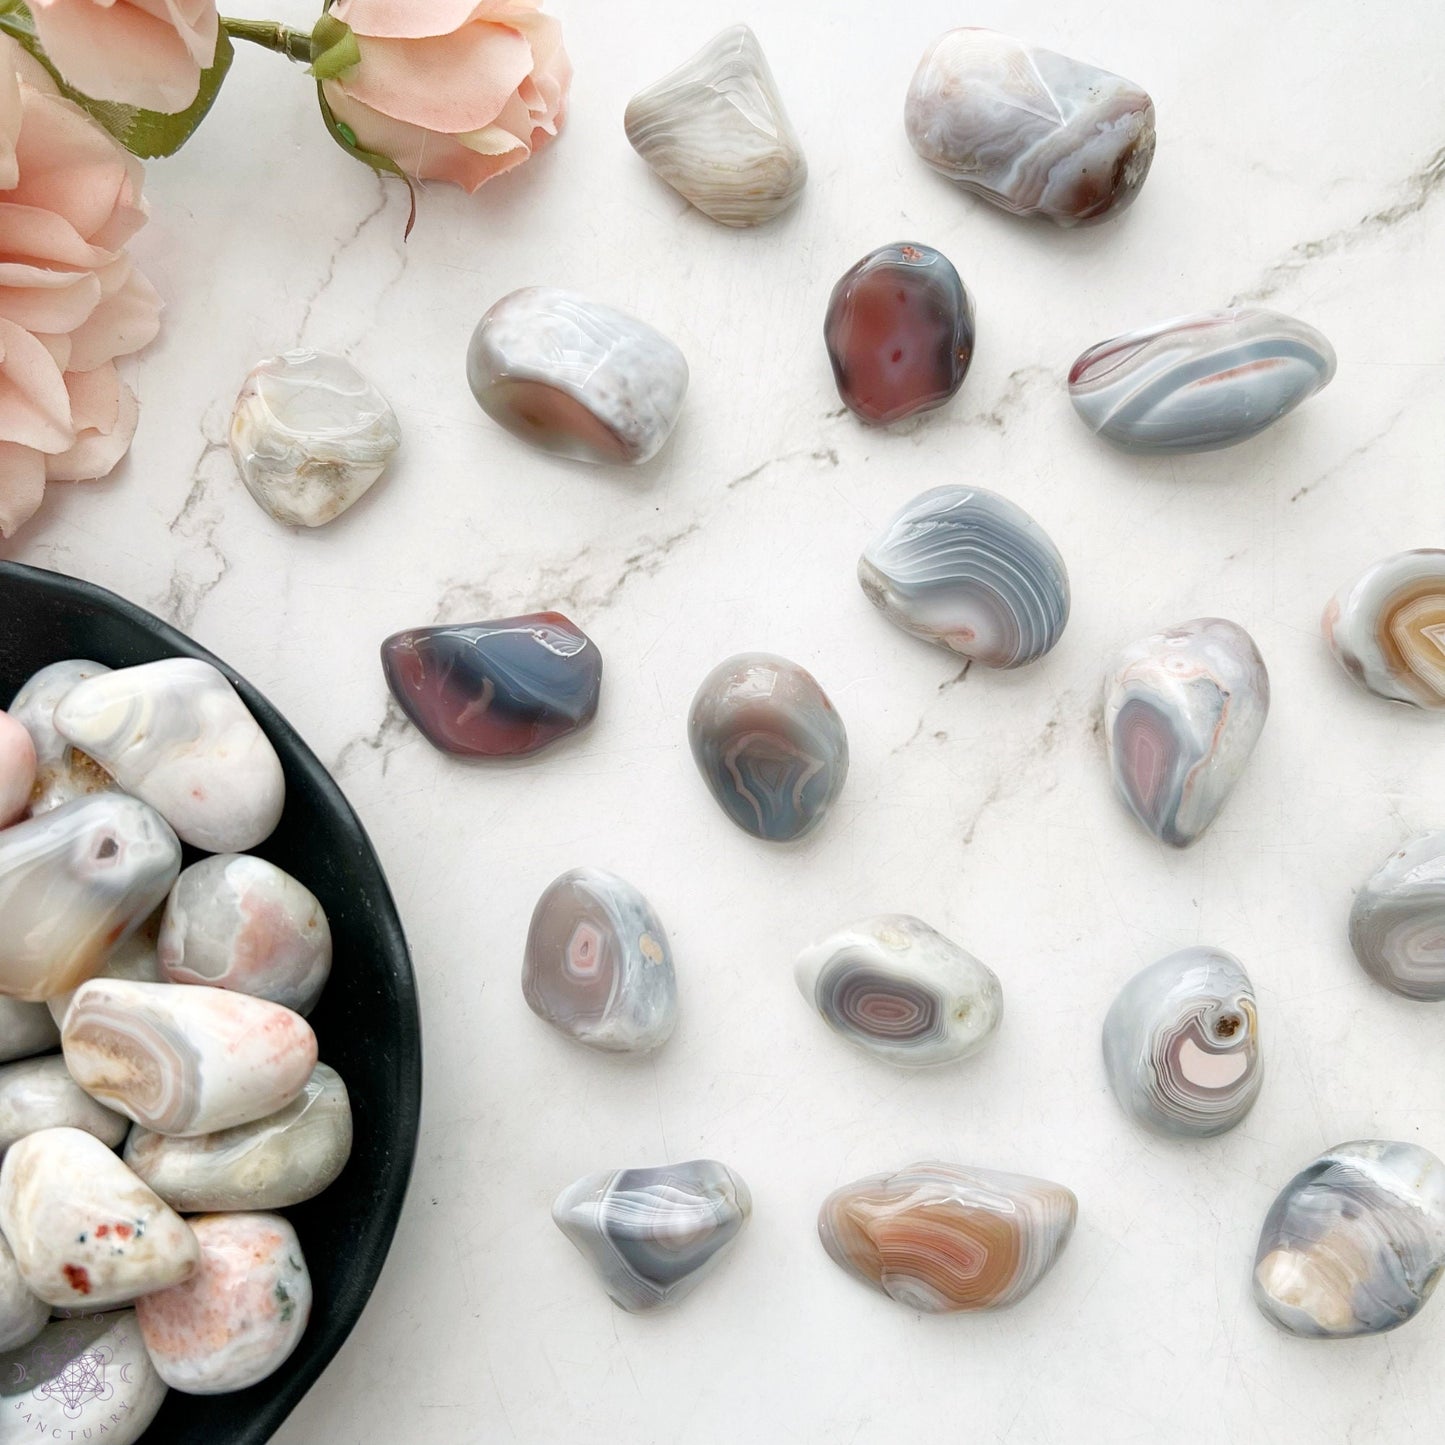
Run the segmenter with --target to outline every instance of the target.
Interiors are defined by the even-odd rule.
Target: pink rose
[[[160,302],[153,288],[134,268],[122,245],[144,222],[141,165],[77,106],[61,98],[46,73],[10,39],[0,36],[0,534],[9,535],[38,509],[46,481],[90,480],[108,473],[128,449],[138,419],[135,398],[118,376],[114,359],[144,346],[158,331]]]
[[[197,97],[202,71],[213,63],[218,41],[218,17],[214,0],[29,0],[39,39],[45,51],[67,83],[85,96],[170,113],[186,110]]]
[[[556,134],[563,120],[571,70],[556,19],[538,12],[538,0],[337,0],[329,14],[350,26],[358,42],[361,62],[322,86],[335,117],[351,129],[361,148],[387,157],[413,178],[447,180],[473,191],[489,179],[521,163]]]

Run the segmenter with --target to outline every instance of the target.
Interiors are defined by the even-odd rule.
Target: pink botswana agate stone
[[[885,425],[942,405],[959,391],[972,359],[975,333],[972,301],[956,269],[946,257],[931,247],[906,242],[880,247],[847,270],[832,292],[825,322],[825,339],[840,397],[853,413],[866,422]]]

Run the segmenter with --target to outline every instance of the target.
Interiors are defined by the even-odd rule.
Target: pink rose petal
[[[470,24],[450,36],[410,40],[364,39],[361,64],[335,82],[354,99],[389,117],[453,136],[489,125],[531,70],[532,54],[528,42],[517,30],[482,22]]]
[[[70,332],[71,350],[67,370],[74,372],[87,372],[122,355],[133,353],[149,343],[158,334],[161,301],[153,286],[131,263],[129,257],[122,257],[100,273],[104,294],[92,314]]]
[[[39,451],[0,439],[0,534],[7,538],[34,515],[42,500],[46,476],[45,456]]]
[[[37,267],[15,262],[0,262],[0,316],[31,332],[67,333],[80,326],[90,318],[101,301],[102,287],[99,277],[93,271],[69,271]]]
[[[15,151],[22,121],[22,102],[19,78],[14,67],[14,56],[21,52],[18,44],[7,37],[0,37],[0,190],[7,190],[15,186],[19,179],[19,166]]]
[[[88,96],[171,113],[186,109],[198,95],[201,69],[212,60],[217,42],[218,22],[213,0],[33,0],[32,9],[40,41],[68,84]]]
[[[338,0],[329,13],[353,28],[359,36],[391,38],[414,38],[451,35],[472,20],[510,20],[511,16],[535,10],[537,0]]]
[[[87,373],[68,373],[65,378],[71,396],[76,428],[76,442],[68,451],[47,458],[45,468],[47,481],[84,481],[106,476],[128,451],[138,422],[138,407],[134,393],[121,382],[112,364]]]
[[[51,453],[68,448],[74,441],[69,398],[61,371],[46,346],[36,337],[13,322],[0,318],[0,439]]]

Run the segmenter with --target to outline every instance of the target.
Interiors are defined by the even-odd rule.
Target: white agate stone
[[[71,1077],[61,1056],[49,1056],[10,1064],[0,1068],[0,1152],[7,1150],[22,1138],[45,1128],[66,1127],[81,1129],[115,1149],[125,1138],[129,1127],[128,1120],[94,1100]]]
[[[312,1286],[298,1238],[290,1223],[277,1214],[234,1213],[205,1215],[190,1222],[202,1253],[198,1270],[188,1281],[137,1301],[137,1315],[146,1347],[159,1373],[169,1386],[189,1394],[208,1395],[244,1389],[270,1376],[291,1355],[305,1330],[312,1303]]]
[[[27,812],[37,777],[37,756],[34,742],[25,726],[7,713],[0,713],[0,827],[6,827],[15,822]]]
[[[95,977],[157,983],[166,981],[162,972],[157,949],[159,914],[148,919],[142,926],[117,945]],[[59,1032],[76,991],[71,989],[48,998],[45,1005],[56,1028],[54,1039],[44,1047],[59,1048]]]
[[[632,98],[623,120],[629,142],[651,168],[695,207],[721,224],[736,227],[754,226],[772,219],[795,201],[807,179],[807,163],[758,40],[746,25],[733,25],[718,34],[684,64]]]
[[[100,1310],[182,1281],[195,1271],[200,1251],[188,1226],[103,1143],[79,1129],[53,1128],[28,1135],[8,1150],[0,1169],[0,1226],[13,1251],[22,1277],[31,1291],[52,1306]]]
[[[485,314],[472,335],[467,358],[468,382],[478,403],[499,425],[540,449],[577,460],[606,464],[640,464],[659,452],[678,419],[690,375],[685,358],[676,345],[651,326],[619,310],[578,295],[548,287],[529,287],[508,294]]]
[[[34,1338],[49,1323],[50,1307],[29,1290],[21,1276],[12,1249],[0,1235],[0,1351],[12,1350]]]
[[[357,501],[379,477],[399,447],[402,435],[393,409],[373,384],[343,356],[300,348],[263,361],[249,375],[234,406],[230,434],[231,453],[250,496],[276,521],[315,528],[335,519]]]
[[[56,730],[103,765],[123,788],[159,811],[184,841],[209,852],[245,851],[265,840],[278,824],[284,804],[285,784],[279,757],[229,681],[211,664],[192,658],[172,658],[107,674],[78,684],[57,706],[54,717]]]
[[[980,1050],[1000,1024],[1003,1003],[999,978],[982,962],[919,919],[906,915],[882,915],[842,928],[806,948],[795,963],[795,979],[802,994],[829,1026],[849,1041],[893,1063],[908,1066],[928,1066],[964,1058]]]
[[[26,728],[36,749],[37,771],[30,801],[30,815],[38,816],[76,798],[113,788],[115,782],[96,762],[74,747],[55,730],[53,716],[57,704],[80,682],[109,672],[104,665],[83,658],[55,662],[33,674],[20,688],[10,706],[8,714]]]
[[[36,1002],[73,988],[100,970],[112,950],[158,906],[179,873],[181,847],[167,823],[147,804],[119,793],[102,793],[76,800],[0,833],[0,993]]]
[[[59,1029],[46,1004],[0,996],[0,1063],[6,1063],[57,1048],[59,1044]]]
[[[168,1392],[146,1352],[134,1309],[104,1313],[88,1312],[50,1324],[32,1341],[0,1356],[0,1445],[30,1445],[34,1441],[133,1445],[146,1434]]]
[[[186,1213],[231,1210],[272,1210],[293,1206],[317,1195],[338,1178],[350,1155],[353,1127],[348,1092],[340,1076],[326,1064],[317,1065],[301,1094],[281,1111],[251,1123],[196,1137],[172,1137],[133,1127],[123,1155],[127,1164],[171,1206]]]
[[[315,1005],[329,974],[333,949],[329,925],[318,899],[297,880],[266,860],[248,855],[231,854],[206,858],[184,870],[170,894],[160,931],[158,953],[165,978],[174,983],[211,985],[268,999],[306,1015]]]
[[[303,1090],[317,1062],[317,1043],[310,1026],[296,1013],[264,1000],[215,988],[100,979],[78,989],[62,1028],[62,1046],[71,1075],[87,1092],[151,1130],[167,1134],[200,1135],[250,1122],[281,1110]]]

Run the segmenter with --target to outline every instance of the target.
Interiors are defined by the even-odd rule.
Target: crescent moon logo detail
[[[131,1379],[128,1372],[132,1367],[132,1363],[128,1362],[120,1369],[120,1378],[123,1383],[128,1384],[134,1383]]]
[[[16,1385],[23,1384],[28,1377],[28,1372],[26,1366],[20,1362],[16,1362],[13,1367],[15,1371],[15,1377],[12,1383]]]

